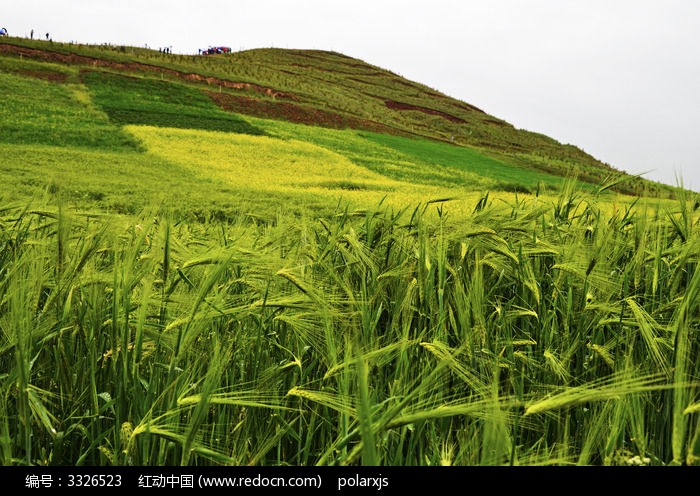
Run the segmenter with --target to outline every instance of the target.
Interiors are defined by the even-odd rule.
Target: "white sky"
[[[578,147],[621,170],[666,183],[700,190],[700,137],[697,132],[700,103],[700,0],[363,0],[345,1],[319,0],[137,0],[0,0],[0,27],[6,27],[12,36],[50,37],[55,41],[159,47],[170,47],[174,53],[192,54],[211,45],[225,45],[237,50],[267,47],[334,50],[389,70],[471,104],[522,129],[538,132]]]

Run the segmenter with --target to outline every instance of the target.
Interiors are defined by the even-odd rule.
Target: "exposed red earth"
[[[281,119],[293,122],[339,129],[346,128],[360,129],[382,133],[399,134],[400,131],[384,124],[365,119],[357,118],[290,102],[280,102],[216,92],[206,92],[214,102],[227,111],[264,118]]]

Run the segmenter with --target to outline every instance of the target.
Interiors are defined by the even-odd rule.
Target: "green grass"
[[[397,181],[419,183],[447,187],[463,187],[535,193],[538,189],[556,191],[560,189],[565,179],[531,170],[513,166],[487,156],[473,149],[428,140],[386,135],[367,131],[326,129],[312,126],[259,119],[250,120],[263,128],[271,135],[287,139],[302,139],[342,154],[355,163]]]
[[[78,70],[74,67],[68,65],[38,61],[29,59],[4,56],[0,56],[0,69],[4,73],[11,73],[17,75],[23,75],[55,82],[66,83],[64,82],[74,83],[78,82]]]
[[[83,89],[72,85],[56,84],[36,78],[20,76],[0,72],[0,142],[11,144],[15,143],[75,147],[90,149],[138,149],[138,143],[109,121],[106,115],[90,105]]]
[[[134,124],[243,133],[257,135],[264,134],[261,130],[251,125],[243,119],[221,110],[207,97],[200,91],[181,84],[163,81],[99,72],[87,72],[82,75],[82,79],[93,94],[95,103],[103,109],[113,123],[119,125]]]
[[[462,172],[482,177],[492,181],[494,189],[509,191],[522,191],[534,193],[540,185],[558,190],[564,179],[528,169],[520,168],[486,156],[471,148],[454,146],[447,146],[443,143],[421,139],[409,139],[393,136],[377,134],[367,134],[366,138],[379,144],[393,149],[413,161],[425,164],[429,169],[436,170],[453,169],[443,172],[443,175],[450,175],[457,176]]]
[[[147,206],[164,202],[171,205],[178,204],[185,206],[194,176],[187,171],[175,168],[170,164],[136,152],[87,151],[73,148],[29,145],[0,145],[0,151],[6,164],[0,172],[3,182],[3,196],[6,201],[25,202],[44,197],[47,191],[63,199],[67,205],[74,209],[88,209],[103,213],[136,214]],[[156,189],[158,184],[168,187]],[[206,181],[201,187],[207,187]]]

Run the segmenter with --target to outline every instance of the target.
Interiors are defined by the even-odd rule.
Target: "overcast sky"
[[[697,120],[700,112],[700,0],[374,0],[370,1],[294,0],[0,0],[0,25],[16,36],[50,37],[54,40],[170,48],[175,53],[192,54],[211,45],[226,45],[238,50],[268,47],[334,50],[389,70],[471,104],[522,129],[543,133],[563,143],[570,143],[621,170],[674,185],[682,181],[685,186],[700,191],[700,138]]]

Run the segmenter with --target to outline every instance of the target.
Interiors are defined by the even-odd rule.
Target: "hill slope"
[[[539,182],[551,183],[548,177],[573,177],[598,185],[614,177],[626,177],[616,188],[619,192],[666,197],[672,195],[673,188],[638,178],[629,177],[571,145],[564,145],[544,135],[519,129],[473,106],[386,70],[338,53],[314,50],[262,49],[212,56],[185,56],[129,47],[73,45],[9,38],[0,42],[3,71],[46,81],[51,85],[75,83],[85,90],[84,100],[91,100],[116,125],[137,124],[266,135],[264,130],[251,124],[249,117],[278,120],[336,129],[364,130],[383,136],[407,137],[446,143],[449,147],[423,149],[423,158],[437,166],[459,167],[460,162],[469,163],[464,154],[486,158],[473,168],[487,174],[496,171],[500,180],[488,187],[532,191]],[[523,171],[531,171],[531,181],[522,182]],[[403,149],[407,146],[405,141],[396,147]],[[476,181],[474,187],[484,187]]]

